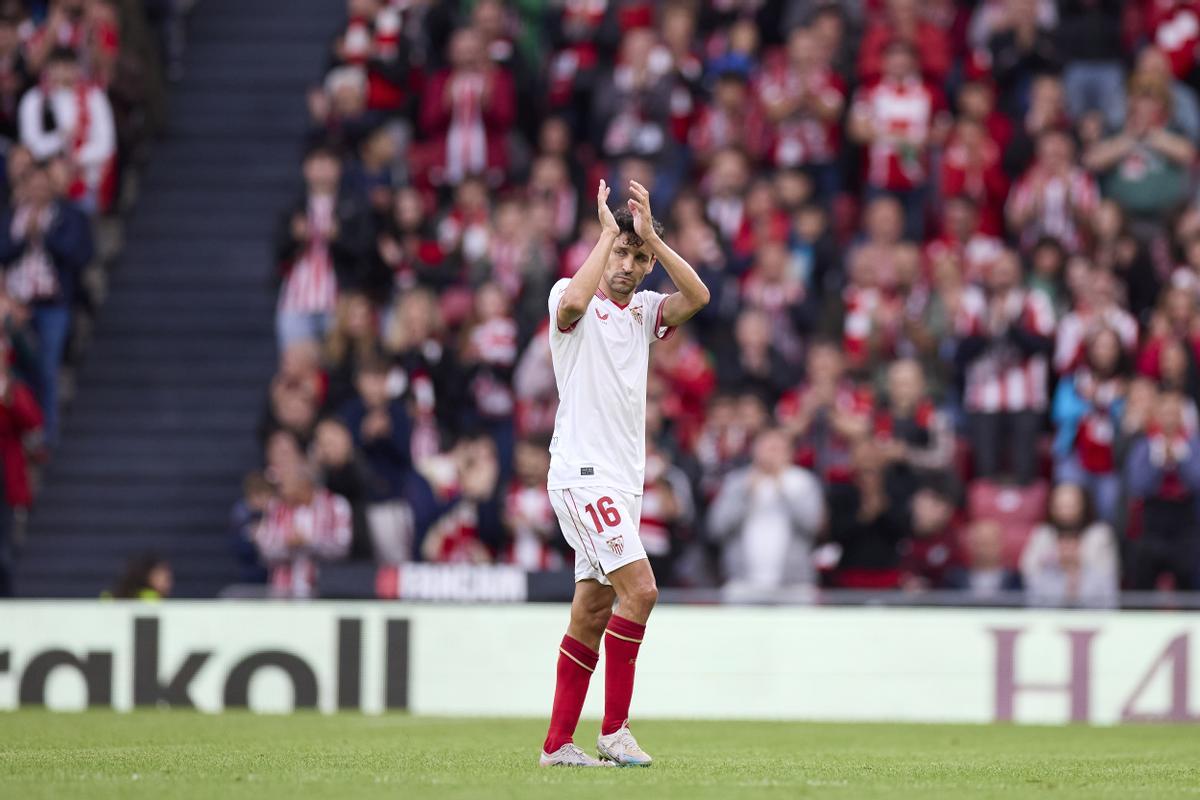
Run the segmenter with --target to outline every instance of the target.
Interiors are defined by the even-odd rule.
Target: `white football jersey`
[[[590,486],[609,486],[638,496],[643,493],[645,461],[645,429],[649,344],[657,339],[667,339],[675,330],[662,325],[661,308],[668,295],[651,291],[636,292],[627,306],[618,305],[598,290],[583,316],[565,331],[558,328],[556,311],[570,279],[562,279],[553,286],[548,304],[551,321],[549,332],[553,366],[559,395],[547,488],[556,489]]]

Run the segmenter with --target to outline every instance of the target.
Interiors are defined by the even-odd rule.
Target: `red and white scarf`
[[[291,312],[311,313],[330,312],[335,308],[338,295],[336,274],[334,270],[329,244],[334,225],[336,201],[335,197],[314,195],[309,200],[307,209],[308,241],[303,252],[293,265],[285,280],[280,299],[280,310]]]
[[[483,172],[487,165],[487,141],[482,112],[482,99],[486,78],[477,73],[452,74],[449,80],[449,89],[451,96],[451,120],[446,140],[446,177],[449,182],[456,182],[467,176]]]

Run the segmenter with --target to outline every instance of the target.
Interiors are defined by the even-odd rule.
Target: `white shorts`
[[[639,533],[642,496],[604,487],[575,487],[564,489],[553,489],[548,492],[551,504],[556,513],[564,536],[575,552],[575,581],[595,580],[604,585],[612,585],[606,575],[630,563],[647,558]]]

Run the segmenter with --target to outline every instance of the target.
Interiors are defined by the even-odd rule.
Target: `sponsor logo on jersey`
[[[609,314],[602,314],[598,308],[595,308],[594,311],[596,315],[600,320],[605,321],[609,318]]]
[[[607,540],[607,544],[610,550],[617,556],[621,556],[623,552],[623,536],[617,536]]]
[[[594,467],[580,467],[580,476],[594,476]]]

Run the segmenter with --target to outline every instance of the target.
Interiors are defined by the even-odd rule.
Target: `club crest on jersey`
[[[630,308],[630,313],[635,322],[639,324],[643,324],[642,311],[641,307]]]
[[[607,540],[607,545],[614,555],[621,556],[623,552],[623,536],[617,536]]]
[[[595,308],[594,311],[596,315],[600,320],[604,321],[609,318],[609,313],[602,314],[598,308]]]

